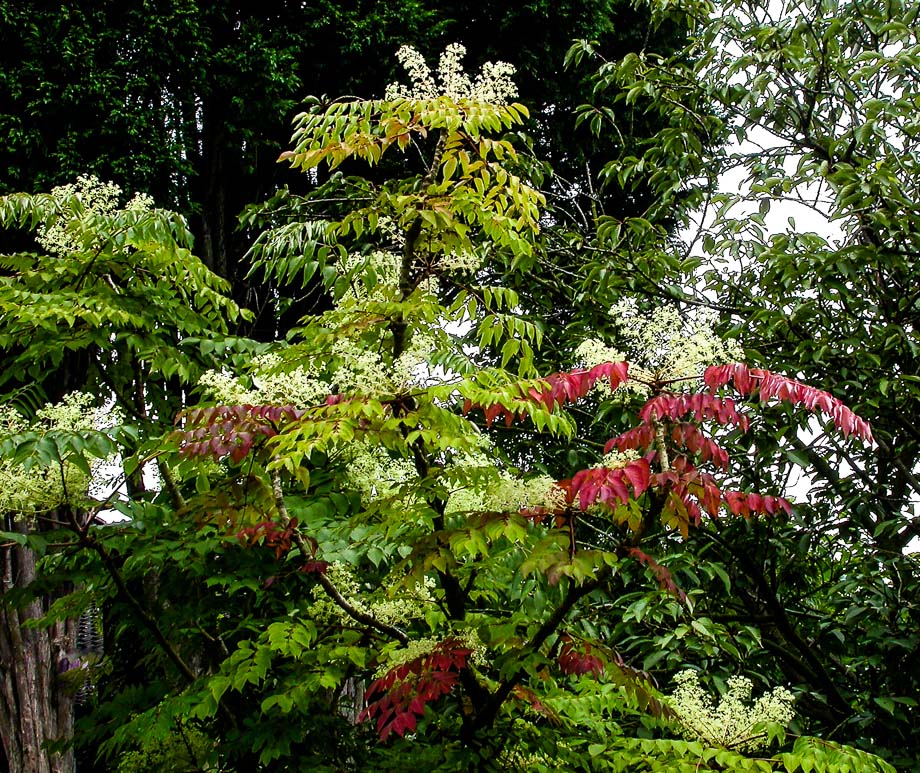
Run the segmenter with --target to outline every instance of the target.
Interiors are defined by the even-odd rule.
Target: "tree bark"
[[[65,663],[65,655],[75,647],[75,626],[72,621],[58,622],[47,628],[28,628],[26,622],[44,616],[51,601],[45,596],[23,601],[10,592],[24,589],[37,579],[37,556],[30,548],[16,544],[0,546],[0,571],[2,575],[2,594],[0,598],[0,738],[9,773],[74,773],[74,757],[72,749],[53,754],[46,748],[48,743],[68,743],[72,740],[74,696],[65,690],[58,677],[59,664]],[[7,519],[6,530],[26,534],[29,528],[25,518]]]

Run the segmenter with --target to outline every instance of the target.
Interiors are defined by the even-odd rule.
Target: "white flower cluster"
[[[728,680],[728,689],[717,705],[702,687],[696,671],[686,670],[675,675],[676,689],[667,701],[676,714],[685,738],[740,751],[754,751],[764,748],[768,741],[762,727],[767,723],[787,724],[794,716],[792,705],[795,697],[783,687],[779,687],[751,702],[752,682],[744,677],[733,677]]]
[[[414,477],[416,473],[413,463],[406,459],[393,458],[380,446],[354,441],[347,446],[344,452],[347,456],[346,465],[346,476],[351,485],[361,494],[363,501],[367,502],[384,497],[395,496],[400,486]]]
[[[370,594],[362,592],[351,568],[342,562],[334,561],[326,568],[326,575],[352,607],[363,613],[371,616],[380,622],[389,625],[401,625],[410,620],[422,618],[427,608],[435,603],[431,594],[434,584],[433,578],[425,578],[424,583],[416,583],[412,589],[400,588],[398,595],[388,596],[385,592],[383,598],[366,598]],[[330,599],[321,586],[317,585],[313,588],[312,593],[315,600],[310,610],[315,620],[325,622],[351,622],[349,615]]]
[[[588,369],[592,368],[602,363],[623,361],[627,358],[620,351],[608,346],[597,338],[590,338],[583,341],[574,351],[574,360],[576,364]]]
[[[66,464],[61,467],[33,467],[27,470],[9,461],[0,461],[0,511],[27,514],[51,510],[73,499],[85,496],[90,482],[89,477],[72,464]],[[92,407],[93,396],[77,392],[65,396],[60,403],[48,405],[37,411],[34,422],[27,422],[16,410],[0,405],[0,435],[8,436],[31,431],[84,431],[103,428],[118,423],[121,419],[116,410]]]
[[[631,462],[638,460],[642,456],[634,449],[625,449],[623,452],[614,450],[604,455],[601,461],[597,466],[609,469],[617,469],[625,467]]]
[[[502,105],[517,97],[517,89],[512,79],[515,72],[514,66],[504,62],[486,62],[474,81],[463,69],[462,61],[466,54],[466,48],[457,42],[447,46],[440,58],[437,79],[431,71],[420,52],[410,46],[402,46],[397,53],[397,58],[408,73],[411,83],[408,87],[398,83],[392,83],[386,88],[385,99],[390,100],[404,99],[423,100],[446,96],[456,101],[467,100]]]
[[[485,261],[484,256],[475,253],[471,251],[465,252],[452,252],[444,255],[439,258],[437,264],[437,268],[442,271],[458,271],[475,272],[482,266]]]
[[[383,654],[385,658],[379,665],[375,673],[375,678],[380,678],[393,669],[399,666],[431,653],[442,643],[443,639],[430,637],[412,640],[403,647],[385,650]],[[451,636],[459,644],[473,651],[469,659],[472,664],[482,666],[486,664],[485,648],[476,633],[471,630],[465,630]]]
[[[522,478],[513,477],[506,472],[501,472],[499,481],[484,493],[483,502],[489,510],[501,512],[510,512],[539,507],[543,507],[551,510],[565,507],[565,495],[552,477],[544,475]]]
[[[513,512],[537,508],[558,509],[564,506],[565,494],[550,476],[540,475],[523,478],[517,477],[506,471],[501,471],[496,475],[485,475],[483,484],[464,486],[452,492],[446,506],[446,512],[458,513],[473,512]],[[452,462],[452,466],[470,471],[479,468],[488,473],[494,471],[494,461],[489,457],[487,448],[481,452],[461,454]]]
[[[648,314],[641,313],[633,299],[623,299],[609,310],[624,341],[637,355],[631,362],[631,372],[644,380],[668,380],[700,377],[703,369],[708,365],[741,360],[743,353],[736,341],[724,341],[714,333],[715,313],[701,311],[688,318],[682,317],[674,307],[662,306]]]
[[[398,277],[402,257],[399,251],[405,243],[405,234],[390,216],[380,216],[377,226],[378,230],[386,239],[390,249],[373,251],[369,258],[361,256],[347,256],[340,267],[346,271],[353,269],[358,265],[365,264],[374,269],[378,284],[394,290],[398,289]],[[435,268],[439,271],[476,271],[486,260],[485,255],[471,250],[463,252],[452,252],[438,256]],[[437,294],[436,279],[430,278],[422,284],[422,290],[431,294]],[[353,291],[349,296],[356,298],[367,297],[360,289],[353,285]]]
[[[379,355],[362,343],[357,343],[346,338],[339,339],[333,346],[333,354],[344,359],[343,364],[330,380],[343,390],[373,393],[383,391],[398,391],[406,387],[420,385],[428,373],[427,360],[435,346],[433,334],[415,330],[407,347],[389,369]],[[367,256],[348,256],[338,267],[343,276],[353,275],[349,291],[338,301],[338,308],[345,310],[359,310],[368,303],[392,301],[398,297],[401,256],[394,252],[378,250]],[[437,279],[430,277],[420,285],[419,291],[424,295],[437,294]],[[374,284],[370,284],[370,276],[374,276]]]
[[[339,338],[332,344],[327,358],[317,358],[308,364],[291,369],[280,369],[281,361],[277,355],[263,355],[253,361],[249,379],[253,386],[247,387],[241,379],[225,371],[209,371],[201,376],[197,385],[217,402],[223,404],[290,405],[303,409],[321,404],[334,388],[341,394],[380,394],[399,391],[422,382],[428,373],[426,361],[434,346],[433,336],[416,331],[407,348],[391,366],[387,366],[378,353],[349,338]],[[330,360],[338,364],[333,368],[327,367]]]
[[[622,352],[609,346],[597,338],[588,338],[581,342],[574,351],[574,364],[589,370],[599,364],[610,362],[620,362],[628,359]],[[615,393],[621,395],[627,392],[637,392],[644,395],[648,390],[645,386],[629,378],[626,383],[619,386]],[[605,379],[597,381],[591,391],[600,395],[609,396],[610,391],[609,384]],[[632,362],[629,369],[632,370]]]
[[[264,355],[254,360],[251,378],[253,388],[247,388],[240,379],[224,371],[208,371],[201,376],[198,385],[218,403],[228,405],[250,404],[255,405],[293,405],[299,408],[307,408],[321,403],[330,392],[330,383],[321,379],[314,368],[299,367],[286,372],[279,372],[280,359],[275,355]]]
[[[329,378],[330,383],[336,385],[340,393],[345,394],[359,393],[364,394],[376,394],[392,390],[393,382],[381,357],[380,353],[364,346],[358,341],[343,337],[338,339],[332,344],[331,353],[340,362]]]
[[[338,302],[338,306],[349,306],[370,299],[386,300],[393,298],[398,290],[401,256],[395,252],[383,250],[377,250],[367,255],[349,254],[335,267],[342,276],[353,276],[349,289]],[[373,287],[369,286],[371,275],[375,278]]]
[[[80,175],[75,183],[52,188],[51,195],[61,206],[61,215],[54,223],[38,228],[37,242],[49,252],[62,256],[88,248],[98,249],[98,241],[92,238],[92,227],[84,230],[81,226],[84,218],[100,215],[114,215],[118,210],[118,203],[123,190],[112,182],[103,183],[97,177]],[[140,212],[147,211],[153,207],[152,197],[139,193],[126,205],[125,209]],[[70,202],[75,198],[80,202],[81,210],[75,209]]]

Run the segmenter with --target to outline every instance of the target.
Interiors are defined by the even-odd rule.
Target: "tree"
[[[594,341],[571,352],[569,367],[544,377],[534,363],[543,330],[522,314],[518,295],[495,279],[526,266],[539,244],[543,198],[526,176],[530,168],[508,134],[527,114],[513,99],[508,67],[491,64],[475,80],[463,74],[460,47],[449,47],[436,79],[411,49],[400,54],[416,78],[381,100],[315,101],[299,118],[290,163],[304,171],[333,167],[310,196],[283,195],[251,215],[272,222],[253,250],[254,269],[285,283],[321,281],[332,308],[305,320],[289,340],[266,349],[224,335],[237,309],[220,293],[225,287],[180,247],[188,239],[179,219],[133,210],[102,214],[75,192],[5,198],[7,223],[44,223],[41,239],[65,248],[52,256],[25,252],[8,258],[8,309],[26,293],[48,292],[37,313],[49,335],[25,342],[13,312],[6,344],[19,362],[63,361],[62,348],[92,353],[84,381],[106,377],[139,431],[34,429],[6,441],[3,453],[11,464],[89,471],[91,461],[121,450],[131,481],[122,528],[97,529],[76,516],[45,563],[82,587],[46,615],[46,624],[65,619],[92,586],[124,648],[118,624],[139,624],[152,648],[139,673],[99,677],[94,743],[124,770],[162,759],[162,749],[181,742],[198,767],[297,769],[425,767],[436,769],[814,769],[891,770],[868,753],[803,736],[770,758],[750,758],[748,745],[782,739],[784,711],[737,707],[744,682],[731,683],[732,735],[696,731],[691,705],[706,713],[711,700],[678,691],[668,701],[619,653],[633,645],[616,628],[651,614],[715,641],[698,664],[708,669],[737,640],[731,626],[697,614],[675,569],[710,568],[692,555],[691,537],[715,522],[795,514],[779,490],[739,488],[728,453],[751,431],[752,416],[793,406],[823,419],[846,439],[871,443],[870,427],[834,396],[772,372],[727,361],[729,349],[694,332],[682,351],[680,320],[665,318],[670,338],[631,338],[628,361]],[[541,445],[589,446],[568,409],[582,402],[609,439],[606,457],[583,448],[561,480],[533,474],[543,447],[506,451],[495,441],[496,423],[532,425]],[[214,368],[198,381],[203,404],[183,409],[177,431],[158,435],[178,395],[163,378],[196,379],[209,359]],[[362,161],[398,169],[407,149],[426,159],[423,169],[377,179],[348,176]],[[144,491],[136,469],[155,456],[165,484],[161,492]],[[618,308],[647,334],[651,325],[628,304]],[[113,338],[92,329],[99,314],[115,322]],[[474,350],[450,324],[473,325]],[[68,512],[86,510],[86,501],[73,496]]]
[[[680,722],[648,680],[622,661],[588,614],[597,599],[648,568],[666,595],[684,596],[659,556],[677,533],[686,536],[706,517],[788,513],[791,505],[779,496],[732,490],[720,481],[728,460],[718,428],[748,428],[747,398],[800,406],[827,418],[845,435],[871,441],[869,426],[831,395],[760,369],[729,363],[705,366],[706,355],[649,351],[641,363],[610,359],[540,378],[532,363],[541,330],[518,316],[514,291],[480,282],[482,261],[523,261],[536,247],[543,197],[518,174],[518,155],[511,141],[494,136],[522,122],[526,109],[512,102],[508,68],[494,64],[473,80],[460,69],[461,48],[450,47],[434,83],[416,52],[402,52],[416,82],[391,89],[387,100],[319,103],[299,117],[290,163],[305,170],[361,158],[373,164],[414,144],[428,159],[426,170],[379,184],[336,176],[314,195],[285,205],[286,220],[264,234],[253,254],[257,270],[304,283],[320,276],[335,306],[304,323],[296,338],[257,359],[238,379],[218,369],[201,382],[217,401],[183,411],[180,429],[141,452],[157,456],[167,487],[154,497],[137,491],[120,507],[133,521],[121,530],[71,525],[72,577],[93,577],[94,591],[142,624],[157,647],[140,690],[117,684],[95,722],[107,735],[102,748],[116,757],[125,744],[205,729],[212,743],[196,741],[197,764],[310,769],[339,764],[387,769],[397,759],[436,769],[560,766],[576,769],[681,766],[762,770],[765,763],[711,738],[668,740],[652,719],[649,739],[633,734],[647,711],[666,725]],[[564,409],[599,387],[639,389],[638,415],[622,405],[628,424],[611,431],[614,455],[559,482],[523,471],[487,439],[496,420],[532,422],[547,442],[574,433],[576,425]],[[889,770],[885,763],[864,753],[804,738],[766,764],[788,770],[838,758],[864,770]],[[105,456],[109,444],[61,446],[65,434],[10,440],[10,458],[35,463],[50,442],[63,462]],[[500,352],[499,365],[482,368],[447,324],[464,320],[476,326],[479,346]],[[190,345],[208,352],[198,336],[139,323],[140,332],[168,336],[175,353]],[[98,266],[99,243],[88,237],[86,250],[69,253],[77,276]],[[162,580],[155,599],[142,599],[131,588],[155,566]],[[40,212],[44,199],[15,197],[4,202],[15,213]],[[346,716],[374,721],[380,744],[369,743]],[[752,738],[780,731],[763,716],[743,730]],[[339,749],[317,744],[309,731],[342,732]],[[137,253],[110,248],[105,277]],[[235,309],[215,293],[208,311]],[[127,235],[141,215],[123,215]],[[150,241],[129,242],[146,256]]]
[[[767,425],[754,446],[775,459],[769,470],[752,466],[748,481],[784,480],[808,467],[812,488],[808,519],[740,542],[735,532],[713,535],[712,555],[731,570],[734,601],[727,614],[759,623],[784,677],[810,686],[817,715],[826,727],[842,726],[841,737],[891,754],[904,765],[914,764],[916,668],[909,654],[916,647],[916,611],[908,599],[917,594],[916,519],[918,444],[912,417],[916,411],[917,153],[915,110],[917,5],[899,2],[870,7],[851,2],[763,3],[729,2],[711,19],[703,6],[687,9],[700,23],[686,50],[674,56],[634,55],[602,65],[597,84],[671,123],[632,157],[611,165],[604,173],[625,183],[638,172],[655,186],[659,197],[646,219],[673,208],[689,191],[707,216],[690,226],[696,256],[685,246],[649,252],[633,237],[637,226],[627,221],[606,245],[614,259],[650,264],[664,251],[671,266],[706,266],[694,296],[650,271],[644,289],[716,307],[743,342],[748,360],[798,374],[846,400],[872,423],[876,444],[850,449],[812,423],[794,433]],[[717,180],[726,175],[741,181],[737,191],[720,191]],[[705,152],[712,137],[732,137],[724,151]],[[788,225],[778,218],[792,206]],[[809,222],[818,213],[818,233]]]
[[[299,194],[314,187],[313,179],[292,174],[274,162],[288,141],[290,120],[304,95],[370,94],[395,70],[378,71],[401,43],[413,44],[432,57],[449,41],[464,40],[476,60],[501,59],[517,66],[522,100],[533,107],[534,120],[522,128],[533,134],[539,159],[553,163],[556,218],[568,220],[576,192],[591,188],[591,177],[612,145],[574,127],[573,110],[589,93],[585,77],[562,68],[564,52],[573,37],[592,37],[613,58],[652,40],[667,48],[675,46],[680,29],[649,30],[647,14],[622,1],[511,3],[494,10],[477,3],[365,2],[305,3],[282,0],[257,4],[160,1],[143,5],[71,3],[64,14],[56,4],[12,1],[0,11],[0,31],[4,44],[0,60],[0,124],[9,140],[0,151],[0,192],[47,190],[87,173],[116,181],[131,193],[142,191],[188,219],[197,251],[208,267],[231,282],[233,297],[259,314],[249,334],[270,341],[277,328],[275,297],[280,289],[246,282],[244,255],[257,234],[238,229],[237,215],[248,203],[259,202],[288,184]],[[628,198],[611,189],[604,202],[614,215],[634,209]],[[625,141],[652,130],[634,114]],[[296,311],[284,318],[285,326],[314,309],[295,303]]]
[[[22,251],[0,257],[4,275],[0,283],[0,345],[5,353],[2,379],[8,396],[4,404],[3,566],[2,629],[0,644],[4,665],[0,735],[10,771],[70,771],[73,694],[64,673],[75,666],[73,618],[93,600],[78,586],[73,604],[60,601],[73,587],[47,581],[38,564],[61,529],[72,532],[62,547],[72,544],[73,534],[87,536],[101,504],[90,505],[85,498],[92,462],[120,451],[125,457],[136,454],[157,422],[173,414],[176,403],[171,387],[196,378],[206,364],[215,364],[205,346],[227,345],[226,330],[241,312],[223,293],[227,286],[188,252],[190,236],[181,217],[151,208],[149,199],[137,196],[124,208],[118,207],[119,188],[84,177],[76,184],[55,189],[51,194],[6,196],[0,203],[0,223],[8,232],[34,234],[32,244]],[[130,421],[130,428],[103,427],[98,409],[113,398]],[[125,471],[132,494],[144,495],[140,463]],[[64,398],[58,408],[39,408],[49,396],[53,404]],[[18,449],[26,468],[12,461]]]

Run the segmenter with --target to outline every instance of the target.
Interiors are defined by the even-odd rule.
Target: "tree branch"
[[[552,613],[538,630],[522,655],[522,658],[538,651],[549,637],[553,635],[577,603],[583,598],[598,588],[608,577],[613,570],[606,566],[599,570],[594,578],[580,585],[572,585],[561,603]],[[526,674],[526,669],[522,666],[503,682],[498,687],[478,712],[472,726],[467,730],[471,735],[492,725],[502,705]]]
[[[324,573],[317,571],[316,576],[320,585],[337,606],[343,610],[349,617],[405,645],[409,643],[409,638],[404,632],[397,628],[383,623],[372,616],[361,611],[345,599],[341,593]],[[276,470],[272,475],[272,490],[276,508],[282,523],[287,529],[290,525],[291,520],[284,501],[280,474]],[[293,529],[292,538],[302,557],[307,561],[314,561],[314,552],[309,548],[299,530]]]

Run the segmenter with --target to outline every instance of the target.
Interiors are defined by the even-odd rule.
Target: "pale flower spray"
[[[484,64],[480,73],[474,80],[463,70],[462,61],[466,54],[466,49],[462,44],[452,43],[446,47],[440,58],[437,77],[432,73],[421,53],[411,46],[402,46],[397,53],[397,58],[409,75],[411,86],[398,83],[388,85],[385,95],[386,100],[410,99],[415,100],[425,100],[445,96],[457,101],[466,100],[500,105],[505,104],[517,97],[517,89],[512,79],[516,69],[506,62],[488,62]]]
[[[621,389],[647,394],[645,384],[653,381],[664,382],[700,378],[705,367],[715,364],[738,361],[743,358],[743,352],[736,341],[722,339],[713,331],[716,320],[714,313],[700,310],[691,315],[682,315],[674,306],[661,306],[650,311],[642,311],[633,299],[626,298],[610,308],[609,314],[618,336],[628,353],[609,347],[598,339],[587,339],[577,347],[575,353],[575,361],[588,369],[603,362],[629,361],[631,378]]]
[[[80,175],[75,183],[52,188],[51,195],[61,209],[61,215],[56,221],[38,228],[37,242],[49,252],[63,256],[86,249],[99,249],[95,220],[99,216],[113,216],[118,212],[122,189],[112,182],[103,182],[94,176]],[[153,198],[138,192],[123,209],[143,213],[153,208]]]
[[[684,738],[743,752],[757,751],[765,747],[769,739],[764,727],[771,723],[785,725],[794,718],[793,695],[781,686],[764,694],[751,704],[752,682],[745,677],[738,676],[728,679],[728,689],[716,705],[709,693],[704,690],[695,671],[685,670],[675,675],[676,689],[668,699],[669,706],[675,711]]]

